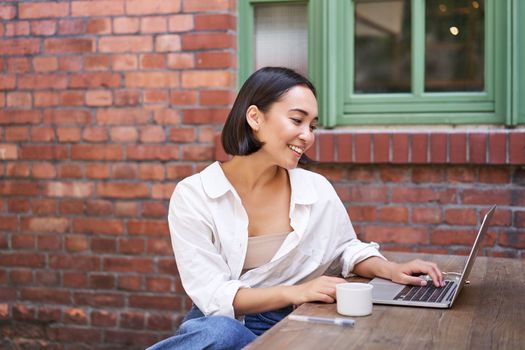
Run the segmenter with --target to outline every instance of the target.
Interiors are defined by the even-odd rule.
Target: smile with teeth
[[[289,144],[288,146],[291,150],[295,152],[299,155],[303,155],[302,154],[304,151],[305,150],[301,148],[296,146],[292,145]]]

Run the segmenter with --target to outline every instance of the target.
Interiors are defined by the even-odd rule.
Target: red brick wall
[[[176,273],[166,222],[167,200],[178,180],[198,171],[222,154],[213,144],[236,91],[235,0],[96,0],[90,1],[2,1],[0,10],[0,349],[18,346],[55,349],[142,349],[159,339],[171,335],[189,304]],[[525,258],[525,208],[524,132],[441,134],[337,133],[322,131],[311,156],[322,163],[314,168],[330,178],[346,205],[361,238],[380,241],[385,249],[464,253],[485,209],[492,202],[500,205],[484,254]]]
[[[199,170],[213,159],[213,139],[222,122],[235,91],[235,3],[227,0],[105,0],[99,1],[1,1],[0,9],[0,348],[12,348],[15,344],[54,349],[76,348],[89,349],[143,348],[159,339],[171,335],[190,304],[181,287],[171,249],[166,218],[168,199],[178,180]]]

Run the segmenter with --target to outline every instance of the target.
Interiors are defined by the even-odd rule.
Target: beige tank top
[[[288,234],[278,234],[264,235],[249,237],[248,240],[247,250],[243,268],[243,272],[260,266],[271,261],[288,235]]]

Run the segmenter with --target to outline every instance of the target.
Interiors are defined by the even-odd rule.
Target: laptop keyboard
[[[430,282],[425,286],[407,286],[393,299],[396,300],[410,301],[433,302],[441,302],[445,297],[447,293],[455,284],[453,281],[445,281],[445,287],[436,287]]]

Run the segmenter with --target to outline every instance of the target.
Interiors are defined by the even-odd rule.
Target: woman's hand
[[[413,275],[424,274],[429,275],[435,286],[440,287],[444,286],[443,274],[435,263],[421,260],[419,258],[405,263],[392,263],[390,271],[390,279],[394,282],[403,284],[407,284],[425,286],[428,282],[424,279]]]
[[[293,286],[289,289],[290,295],[290,299],[294,305],[299,305],[308,302],[316,302],[314,301],[329,303],[335,302],[336,298],[336,285],[342,283],[348,282],[342,278],[325,276],[321,276],[305,283]]]

